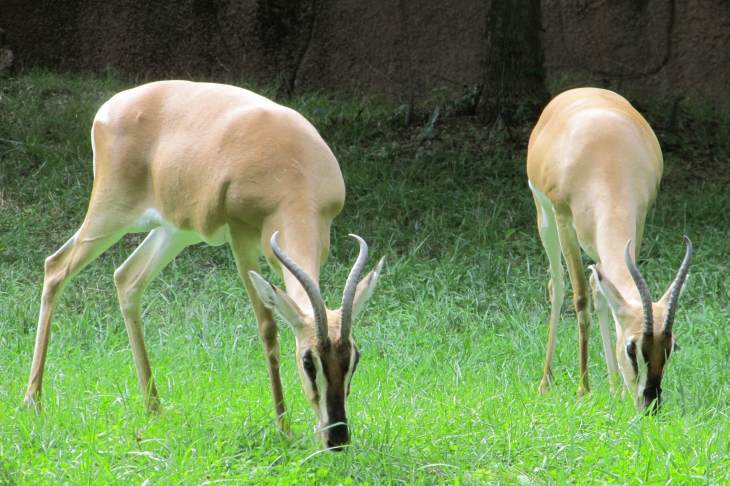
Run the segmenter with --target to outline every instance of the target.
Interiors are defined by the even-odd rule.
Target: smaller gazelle
[[[687,276],[693,250],[690,240],[685,236],[686,253],[676,277],[660,300],[653,304],[648,286],[635,264],[643,233],[647,212],[655,200],[663,169],[663,159],[657,138],[645,119],[621,96],[608,90],[593,88],[581,88],[567,91],[554,98],[543,111],[530,137],[527,159],[527,172],[537,211],[539,234],[549,260],[551,309],[547,349],[540,391],[545,392],[549,386],[560,312],[565,292],[561,253],[568,267],[579,330],[580,376],[579,395],[589,391],[587,364],[590,299],[581,258],[581,248],[596,262],[590,278],[612,390],[618,365],[626,388],[633,396],[638,407],[642,409],[654,402],[653,411],[661,402],[661,381],[667,360],[674,349],[673,324],[679,295]],[[613,315],[617,336],[615,356],[611,349],[608,311]]]
[[[328,447],[338,448],[349,441],[345,403],[359,354],[351,335],[352,323],[374,290],[383,261],[358,284],[367,256],[367,243],[353,234],[361,249],[347,280],[340,310],[327,310],[318,287],[319,270],[328,256],[331,222],[344,206],[345,186],[337,160],[314,127],[300,114],[244,89],[221,84],[166,81],[148,84],[116,94],[100,108],[93,122],[94,180],[88,209],[82,227],[57,252],[47,258],[34,356],[25,401],[34,405],[39,399],[54,305],[68,281],[126,233],[149,231],[149,235],[113,275],[147,410],[157,410],[159,401],[144,343],[140,309],[143,291],[154,277],[186,247],[202,241],[212,245],[229,244],[255,314],[266,357],[278,427],[284,428],[284,401],[279,372],[279,343],[272,309],[276,309],[293,329],[296,343],[296,362],[305,392],[318,417],[318,431]],[[261,250],[273,268],[283,273],[286,292],[272,286],[256,273]]]

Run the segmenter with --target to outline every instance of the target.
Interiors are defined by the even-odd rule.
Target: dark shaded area
[[[456,1],[446,6],[441,2],[395,2],[374,4],[352,0],[264,1],[197,0],[145,3],[126,1],[71,0],[53,3],[11,0],[3,10],[0,25],[8,25],[18,66],[40,66],[71,71],[102,71],[108,69],[138,81],[164,77],[188,77],[238,81],[245,79],[255,83],[278,86],[281,93],[290,95],[299,90],[323,90],[362,94],[383,94],[412,107],[419,105],[449,105],[456,113],[481,114],[485,120],[511,114],[516,100],[533,107],[548,98],[544,86],[539,35],[540,3],[535,0],[513,0],[509,2]]]
[[[591,84],[665,97],[694,96],[725,104],[729,101],[724,84],[730,73],[730,3],[722,0],[624,0],[619,2],[548,0],[480,0],[363,2],[359,0],[242,0],[164,0],[153,2],[86,0],[5,0],[0,11],[0,27],[5,29],[18,66],[37,66],[76,71],[100,71],[108,68],[137,80],[165,77],[187,77],[248,80],[267,84],[276,83],[285,92],[319,89],[387,95],[413,104],[446,97],[460,102],[465,110],[499,113],[506,102],[517,99],[538,99],[569,86]]]
[[[543,1],[544,46],[546,57],[546,69],[553,83],[561,85],[560,77],[593,84],[605,84],[619,88],[635,88],[645,93],[668,97],[698,97],[725,104],[730,100],[726,85],[730,69],[730,2],[719,0],[697,1],[657,0],[610,2],[581,2],[549,1]]]

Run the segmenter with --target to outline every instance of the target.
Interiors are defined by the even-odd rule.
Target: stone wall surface
[[[669,98],[694,96],[722,104],[730,103],[727,86],[730,75],[730,1],[724,0],[459,0],[440,1],[284,0],[0,0],[0,27],[6,31],[6,44],[13,50],[16,66],[39,66],[74,71],[102,71],[109,68],[135,80],[177,77],[216,79],[247,79],[259,83],[275,83],[285,91],[312,90],[381,95],[418,103],[439,96],[459,97],[471,93],[482,101],[496,97],[543,96],[571,86],[590,84]]]
[[[600,1],[542,0],[543,45],[548,86],[553,92],[567,85],[594,84],[611,86],[619,90],[626,88],[669,97],[696,96],[725,104],[730,103],[730,3],[726,0],[653,0],[608,2]]]

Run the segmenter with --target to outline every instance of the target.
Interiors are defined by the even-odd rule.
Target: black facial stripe
[[[330,424],[334,424],[339,422],[347,424],[344,402],[344,396],[338,393],[332,395],[328,394],[327,401],[327,407]]]
[[[650,413],[655,413],[661,404],[662,399],[661,376],[654,376],[650,374],[647,378],[646,385],[643,391],[644,402],[645,406],[652,406],[649,410]]]
[[[340,355],[339,362],[340,368],[344,370],[345,374],[346,373],[351,370],[350,369],[351,360],[352,356],[351,352],[347,352],[349,353],[343,353]]]
[[[355,355],[352,366],[352,369],[348,371],[350,371],[350,382],[346,383],[345,382],[346,390],[346,394],[349,398],[350,391],[351,389],[350,384],[356,370],[360,358],[360,354],[358,350],[354,350]]]
[[[644,394],[649,399],[655,399],[660,400],[662,372],[665,360],[668,358],[667,350],[665,350],[664,356],[660,355],[655,358],[661,360],[661,363],[654,363],[654,367],[650,366],[651,360],[651,352],[650,341],[642,344],[642,354],[647,367],[647,377]],[[658,368],[655,366],[659,364]]]
[[[329,383],[328,375],[329,377],[327,364],[325,359],[320,359],[321,364],[323,373],[325,378]]]

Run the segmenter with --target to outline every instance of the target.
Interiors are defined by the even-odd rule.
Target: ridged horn
[[[287,256],[279,246],[277,241],[278,231],[272,234],[270,242],[272,250],[281,263],[291,272],[300,283],[308,296],[313,308],[317,337],[320,343],[326,343],[328,336],[328,327],[326,309],[317,284],[307,275],[305,271],[294,262],[291,258]]]
[[[359,254],[348,276],[343,293],[341,308],[341,335],[340,340],[344,341],[348,339],[351,333],[353,305],[358,282],[368,256],[368,247],[366,242],[360,236],[353,234],[348,235],[358,241],[359,245]]]
[[[671,285],[669,300],[667,306],[666,317],[663,332],[666,335],[670,335],[671,333],[680,292],[687,277],[689,268],[693,254],[693,246],[691,240],[684,234],[684,238],[686,246],[686,252],[677,274]]]
[[[631,240],[629,240],[626,245],[625,252],[625,262],[630,273],[635,283],[641,299],[644,316],[644,324],[643,333],[648,336],[653,335],[653,323],[652,300],[650,292],[647,284],[636,265],[630,253]]]

